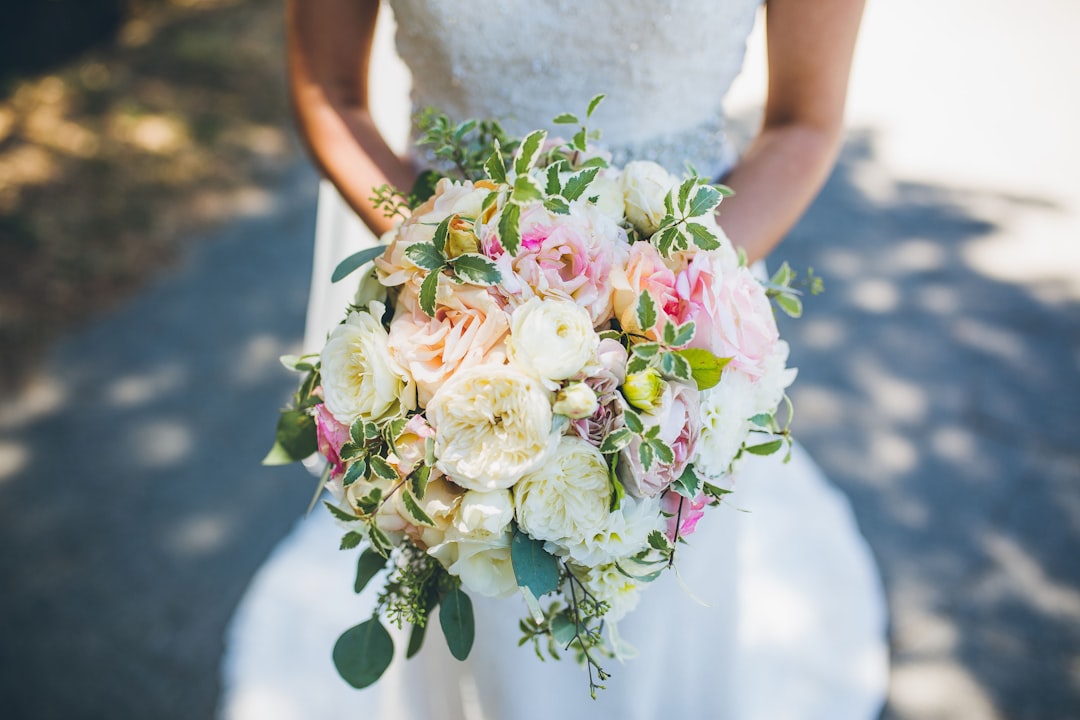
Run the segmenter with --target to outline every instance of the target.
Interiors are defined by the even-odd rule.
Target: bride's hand
[[[345,200],[378,236],[390,229],[394,223],[373,206],[370,199],[374,188],[387,184],[406,191],[412,187],[417,172],[410,162],[397,156],[388,146],[373,122],[368,103],[368,70],[373,36],[379,5],[378,0],[287,0],[289,90],[299,131],[319,169],[337,188]]]
[[[717,220],[734,243],[744,248],[752,262],[763,258],[781,241],[819,191],[832,168],[842,142],[844,105],[853,51],[864,0],[767,0],[768,94],[762,129],[734,170],[724,180],[737,194],[721,204]]]

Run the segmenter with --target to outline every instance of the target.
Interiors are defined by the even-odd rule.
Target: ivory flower
[[[372,312],[352,312],[344,323],[333,330],[321,354],[321,368],[324,398],[327,409],[341,423],[349,427],[359,416],[369,421],[381,421],[415,407],[415,390],[405,370],[389,356],[387,345],[387,333],[376,317],[382,315],[382,304],[371,303]]]
[[[510,487],[526,473],[543,464],[553,441],[551,400],[549,394],[537,380],[507,366],[479,366],[454,374],[436,391],[427,409],[428,420],[435,429],[436,466],[462,487],[472,490],[487,490]]]
[[[534,297],[514,311],[510,323],[510,337],[507,342],[508,359],[516,366],[540,379],[551,389],[557,388],[557,381],[571,378],[581,372],[590,361],[594,360],[600,339],[593,328],[590,316],[574,302],[553,299],[545,300]]]
[[[589,417],[595,413],[599,406],[597,395],[591,387],[584,383],[573,383],[558,392],[553,408],[554,412],[568,417],[572,419],[581,419]]]
[[[666,212],[664,200],[670,191],[679,185],[679,181],[660,165],[650,161],[636,161],[626,164],[621,174],[621,184],[624,196],[626,217],[637,229],[647,236],[652,235],[658,228]]]

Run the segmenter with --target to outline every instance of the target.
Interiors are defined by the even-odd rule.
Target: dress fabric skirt
[[[624,663],[609,659],[604,666],[613,675],[595,702],[589,699],[586,672],[570,659],[540,663],[529,646],[518,648],[518,621],[526,610],[517,599],[497,601],[474,596],[478,638],[467,663],[452,660],[435,621],[419,657],[404,661],[405,634],[394,633],[399,656],[377,685],[358,692],[339,679],[330,654],[340,632],[371,617],[377,579],[359,597],[351,591],[357,553],[336,550],[342,532],[321,507],[300,522],[257,572],[229,627],[223,666],[222,717],[232,720],[371,718],[390,720],[501,720],[613,718],[643,720],[663,717],[816,720],[867,720],[877,717],[884,700],[888,666],[886,605],[877,568],[845,497],[825,477],[801,447],[797,446],[788,465],[778,457],[751,457],[739,468],[729,503],[708,512],[678,556],[679,577],[669,573],[643,590],[639,607],[619,623],[619,635],[640,653]],[[326,286],[337,261],[375,241],[331,187],[324,183],[320,196],[313,291],[304,351],[317,353],[354,290],[351,285]]]

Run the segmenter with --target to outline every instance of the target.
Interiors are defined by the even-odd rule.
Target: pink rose
[[[703,493],[699,493],[693,500],[689,500],[675,492],[670,490],[662,496],[662,511],[670,515],[665,533],[670,541],[675,542],[677,528],[679,537],[685,538],[695,531],[697,523],[704,516],[704,508],[709,504],[709,498]]]
[[[679,324],[686,311],[677,292],[675,272],[667,265],[657,249],[649,242],[637,242],[631,245],[628,259],[624,267],[615,270],[612,277],[614,313],[625,331],[643,334],[654,340],[662,337],[662,330],[668,318]],[[656,309],[657,321],[651,328],[641,328],[637,318],[637,309],[639,297],[646,292],[650,294]]]
[[[426,406],[440,386],[455,372],[484,363],[504,364],[505,358],[505,339],[509,332],[509,317],[485,288],[456,284],[448,279],[439,283],[436,317],[428,317],[408,294],[399,297],[398,310],[389,330],[388,347],[391,356],[406,369],[416,383],[419,404]]]
[[[593,205],[574,202],[569,215],[559,215],[549,212],[541,205],[535,205],[524,212],[520,222],[521,244],[515,257],[506,253],[497,235],[497,220],[486,225],[481,238],[483,251],[494,260],[502,273],[503,282],[496,289],[510,306],[516,308],[534,297],[563,299],[573,301],[588,312],[595,328],[606,323],[612,316],[610,275],[625,262],[629,248],[625,231]]]
[[[398,472],[403,477],[412,472],[424,459],[426,455],[426,442],[428,438],[434,438],[435,434],[434,428],[429,425],[423,415],[417,414],[409,418],[401,434],[394,443],[394,457]]]
[[[318,447],[319,453],[327,460],[331,468],[331,477],[337,477],[343,474],[345,470],[344,464],[340,457],[341,447],[351,439],[349,428],[337,420],[329,411],[322,402],[314,407]]]
[[[617,469],[620,479],[628,493],[636,497],[654,497],[663,491],[682,474],[693,455],[701,430],[698,390],[688,385],[677,382],[669,382],[658,410],[652,414],[642,414],[641,418],[647,426],[660,425],[659,437],[673,450],[674,462],[669,464],[660,462],[659,458],[655,458],[649,470],[645,471],[640,459],[641,438],[638,436],[621,452]]]

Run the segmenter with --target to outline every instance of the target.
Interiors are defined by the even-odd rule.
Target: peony
[[[640,459],[641,436],[635,436],[629,445],[621,452],[617,469],[620,479],[628,493],[637,497],[653,497],[665,490],[672,482],[679,478],[692,458],[701,433],[699,402],[699,391],[685,383],[669,382],[660,405],[652,414],[642,414],[641,418],[647,427],[660,425],[659,438],[671,448],[674,458],[673,463],[664,463],[656,456],[647,472]]]
[[[371,303],[371,312],[351,312],[345,322],[333,329],[321,355],[321,369],[324,398],[327,409],[340,423],[349,426],[359,417],[369,421],[381,421],[415,407],[415,390],[405,370],[389,356],[387,345],[387,333],[376,317],[382,317],[384,307],[379,303]]]
[[[621,183],[625,204],[626,217],[640,232],[647,236],[654,234],[666,214],[665,199],[671,190],[678,187],[679,181],[660,165],[650,161],[635,161],[627,164],[621,174]]]
[[[451,282],[440,282],[438,289],[438,304],[434,318],[426,315],[415,302],[399,302],[398,311],[390,328],[388,343],[389,352],[396,362],[407,369],[416,384],[418,401],[423,406],[427,405],[438,388],[454,373],[485,363],[504,364],[504,340],[510,329],[510,323],[506,314],[485,289],[467,285],[457,285]]]
[[[508,366],[478,366],[454,374],[436,391],[427,409],[428,420],[435,429],[435,449],[438,467],[460,486],[471,490],[487,490],[510,487],[524,475],[544,462],[553,443],[551,400],[549,394],[538,381]]]
[[[510,324],[511,335],[507,342],[508,359],[523,371],[533,375],[543,381],[550,389],[558,387],[557,381],[571,378],[581,372],[586,365],[594,359],[600,339],[593,328],[590,316],[574,302],[553,299],[545,300],[535,297],[514,310]]]
[[[568,300],[577,304],[588,313],[595,327],[606,323],[612,316],[610,276],[625,263],[629,248],[625,230],[591,204],[573,201],[568,215],[556,215],[538,204],[524,211],[520,220],[521,244],[515,256],[505,251],[497,235],[497,220],[492,220],[481,229],[482,248],[487,255],[494,260],[502,275],[502,282],[496,289],[511,307],[518,307],[534,297]]]

